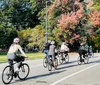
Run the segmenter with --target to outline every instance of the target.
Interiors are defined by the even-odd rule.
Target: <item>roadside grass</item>
[[[28,56],[27,60],[29,60],[40,59],[44,58],[45,54],[40,52],[36,52],[38,53],[26,53],[27,57]],[[6,58],[7,52],[0,52],[0,63],[7,62],[7,56]]]

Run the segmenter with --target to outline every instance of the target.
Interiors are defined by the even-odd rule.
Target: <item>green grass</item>
[[[28,60],[31,60],[44,58],[45,54],[40,52],[36,53],[26,53],[27,57],[28,55]],[[6,58],[7,53],[5,52],[0,52],[0,63],[5,62],[7,62],[7,56]]]

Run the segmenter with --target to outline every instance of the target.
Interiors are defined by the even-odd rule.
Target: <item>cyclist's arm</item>
[[[26,57],[27,57],[25,53],[22,49],[20,45],[19,44],[18,48],[22,54]]]

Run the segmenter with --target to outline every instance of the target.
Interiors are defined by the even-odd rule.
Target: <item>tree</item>
[[[38,25],[33,29],[31,29],[31,32],[29,40],[30,43],[27,45],[33,47],[35,45],[39,46],[40,49],[43,49],[45,40],[45,32],[44,28],[40,25]]]
[[[32,29],[28,28],[27,30],[23,30],[19,32],[19,36],[21,40],[21,44],[24,48],[27,47],[34,47],[34,45],[37,45],[41,50],[43,48],[45,40],[45,32],[44,28],[40,25],[38,25]]]
[[[2,19],[0,19],[3,24],[3,22],[6,23],[6,27],[11,26],[9,27],[13,27],[19,30],[19,29],[23,29],[24,27],[24,29],[29,27],[31,28],[35,27],[35,25],[39,24],[38,16],[37,15],[39,11],[38,7],[36,3],[36,0],[4,0],[0,1],[1,4],[0,7],[1,10],[0,13],[2,16],[0,18]]]

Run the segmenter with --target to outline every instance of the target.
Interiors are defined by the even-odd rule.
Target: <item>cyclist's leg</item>
[[[68,51],[65,51],[65,58],[68,54]]]
[[[46,54],[47,59],[50,59],[50,56],[48,54],[49,51],[48,50],[44,50],[45,56]]]
[[[11,67],[13,64],[13,60],[9,59],[8,58],[8,62]]]
[[[79,52],[80,61],[81,63],[83,59],[82,58],[82,51]]]
[[[55,64],[55,59],[54,55],[52,55],[52,60],[54,66]]]
[[[83,50],[83,58],[85,58],[85,54],[86,56],[88,52],[85,50]]]
[[[15,67],[15,72],[19,71],[19,66],[21,62],[21,57],[17,56],[17,59],[14,61],[16,62]]]
[[[11,67],[9,70],[9,73],[12,75],[14,71],[12,70],[13,68],[13,60],[9,59],[8,58],[8,62]]]

